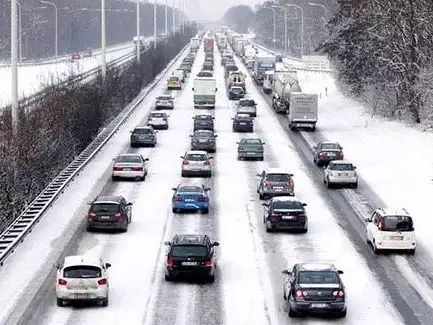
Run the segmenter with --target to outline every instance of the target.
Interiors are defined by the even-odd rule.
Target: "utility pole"
[[[156,50],[157,42],[157,38],[156,40],[157,32],[157,20],[156,22],[157,17],[156,2],[156,0],[154,0],[154,16],[153,20],[154,26],[154,47]]]
[[[17,0],[11,0],[11,68],[12,76],[11,80],[12,84],[12,105],[11,109],[12,119],[12,130],[14,137],[18,134],[18,121],[19,117],[18,110],[18,72],[17,65],[18,61],[17,32]]]
[[[165,0],[165,37],[167,41],[168,35],[168,0]]]
[[[172,30],[173,34],[175,33],[176,29],[176,0],[173,0],[172,13]]]
[[[136,7],[136,26],[137,34],[136,53],[136,59],[139,64],[140,61],[140,53],[141,47],[140,28],[140,0],[137,0]]]
[[[106,26],[105,22],[106,14],[105,9],[106,11],[105,4],[105,0],[101,0],[101,50],[102,48],[101,55],[101,68],[102,78],[103,82],[105,82],[106,76]]]

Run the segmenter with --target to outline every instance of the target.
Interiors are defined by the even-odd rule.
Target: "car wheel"
[[[358,187],[358,182],[354,182],[356,183],[353,183],[352,187],[355,189],[359,188]]]
[[[270,233],[274,231],[273,227],[272,226],[268,220],[266,223],[266,232]]]
[[[208,278],[208,282],[210,283],[214,283],[215,281],[215,275],[213,274],[211,275],[209,275]]]
[[[338,318],[342,318],[346,317],[347,311],[348,310],[343,310],[345,311],[341,312],[338,314],[337,315]]]
[[[172,210],[173,214],[174,212],[175,214],[180,212],[180,210],[176,208],[173,208]]]
[[[380,254],[380,250],[376,247],[375,241],[373,239],[372,245],[374,254]]]
[[[138,178],[140,182],[141,181],[145,181],[145,179],[146,175],[144,175]]]
[[[332,187],[332,185],[329,181],[329,179],[327,179],[326,184],[328,189]]]
[[[102,305],[103,307],[107,307],[109,303],[108,297],[107,299],[102,300]]]
[[[212,177],[212,173],[210,171],[206,176],[206,177],[211,178]]]
[[[204,214],[208,214],[209,213],[209,209],[207,208],[203,209],[202,210],[201,208],[200,213]]]
[[[416,250],[417,249],[412,249],[408,251],[409,256],[410,255],[414,255]]]
[[[166,282],[167,280],[168,282],[173,281],[173,277],[171,275],[167,274],[166,273],[164,277]]]
[[[116,176],[112,176],[112,181],[117,181],[120,179]]]
[[[65,301],[63,299],[59,298],[57,298],[56,301],[57,306],[62,307],[65,305]]]
[[[156,143],[154,143],[150,146],[154,148],[155,146],[156,148]]]
[[[260,193],[259,194],[259,199],[261,200],[265,200],[265,198],[264,194]]]
[[[92,226],[91,228],[88,224],[86,227],[86,231],[88,232],[92,232],[93,231]]]
[[[288,306],[289,312],[288,311],[289,317],[298,317],[299,315],[299,313],[298,313],[292,309],[289,303],[288,302]]]
[[[263,156],[259,158],[259,161],[264,161],[264,157]]]
[[[303,233],[307,233],[308,231],[308,227],[303,229],[299,232]]]
[[[186,173],[182,171],[181,173],[181,177],[187,177],[187,174]]]

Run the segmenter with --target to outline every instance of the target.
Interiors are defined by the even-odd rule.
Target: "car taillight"
[[[197,201],[202,202],[208,202],[209,199],[206,197],[201,197],[197,199],[199,200]]]
[[[121,171],[124,169],[122,167],[114,166],[113,167],[113,171]]]
[[[206,267],[212,267],[213,265],[213,261],[211,260],[207,260],[203,262],[203,266]]]
[[[326,152],[320,152],[319,155],[321,157],[323,157],[327,155]]]
[[[306,219],[306,215],[304,214],[298,214],[297,218],[298,216],[298,219],[302,220],[305,220]]]
[[[173,259],[171,258],[167,258],[166,262],[166,266],[169,267],[173,267],[175,264]]]
[[[97,281],[98,285],[106,285],[108,281],[107,280],[106,278],[103,278]]]
[[[63,279],[58,279],[58,284],[61,285],[66,285],[67,283],[67,281]]]
[[[291,180],[288,181],[284,184],[288,187],[292,187],[293,185],[293,181]]]
[[[279,214],[273,213],[272,212],[271,217],[270,215],[272,221],[276,221],[279,220],[280,216]]]
[[[270,182],[265,182],[264,184],[266,188],[270,189],[271,187],[272,189],[272,183]]]
[[[89,212],[87,218],[89,221],[94,221],[96,218],[96,213],[92,212]]]
[[[182,164],[184,165],[188,165],[190,163],[186,160],[184,160]]]
[[[297,298],[307,297],[308,296],[308,292],[307,291],[298,289],[299,290],[296,290],[295,294]]]
[[[121,213],[118,213],[114,216],[116,217],[116,221],[122,221],[126,220],[126,215]]]
[[[207,159],[204,163],[204,165],[210,165],[210,161],[208,160]]]
[[[384,222],[383,219],[380,219],[378,226],[379,231],[380,230],[383,230],[384,226]]]
[[[143,167],[132,167],[131,169],[134,171],[143,171]]]
[[[179,201],[183,201],[183,197],[179,196],[176,196],[174,199],[174,201],[181,202]]]
[[[339,159],[343,160],[344,159],[344,155],[343,152],[340,152],[339,155]]]
[[[264,151],[263,147],[259,147],[258,150],[258,152],[263,152]]]
[[[344,297],[345,294],[343,290],[337,290],[332,292],[333,296],[338,297]]]

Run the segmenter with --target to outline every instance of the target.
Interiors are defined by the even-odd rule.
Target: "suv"
[[[217,135],[211,130],[196,130],[191,136],[190,134],[191,140],[191,150],[203,150],[205,151],[214,153],[216,150],[216,139]]]
[[[374,253],[379,253],[384,250],[403,250],[407,251],[411,254],[414,254],[416,249],[416,242],[412,218],[406,210],[407,209],[400,209],[380,208],[375,210],[371,216],[365,220],[367,223],[366,229],[367,235],[367,242],[372,245]]]
[[[235,117],[231,119],[233,120],[232,127],[233,132],[254,132],[254,125],[253,118],[248,114],[239,114],[239,113],[235,115]]]
[[[252,116],[252,117],[256,117],[257,115],[257,109],[256,107],[257,105],[253,99],[245,98],[241,99],[240,99],[237,104],[237,113],[246,114],[248,114]]]
[[[257,175],[259,178],[259,183],[257,189],[257,193],[259,193],[259,197],[261,200],[280,195],[287,195],[294,196],[294,183],[292,177],[294,175],[282,169],[278,168],[270,168],[262,171],[262,173]]]
[[[353,188],[358,188],[358,176],[356,170],[356,166],[349,162],[342,160],[335,160],[330,162],[328,166],[324,170],[324,177],[323,181],[329,189],[333,185],[344,185],[348,184]]]
[[[284,197],[277,197],[273,198],[267,202],[262,204],[264,207],[264,211],[263,222],[265,223],[267,232],[272,232],[276,230],[298,230],[303,233],[308,232],[308,219],[304,207],[308,204],[298,201],[295,197],[286,196]]]
[[[182,177],[186,177],[195,175],[197,176],[212,177],[212,167],[211,160],[214,158],[209,156],[206,151],[196,151],[192,150],[187,152],[186,152],[184,156],[181,156],[182,160],[181,175]]]
[[[107,269],[112,265],[109,263],[105,263],[100,259],[87,256],[66,256],[63,262],[56,265],[57,270],[56,281],[56,290],[57,306],[62,307],[66,303],[75,301],[98,302],[104,306],[108,306],[109,296],[109,286]]]
[[[318,146],[313,147],[313,155],[314,155],[313,159],[314,163],[318,166],[323,166],[328,165],[331,161],[336,160],[343,160],[344,157],[342,149],[344,149],[336,142],[321,142],[316,145]]]
[[[140,127],[136,127],[131,131],[130,142],[130,146],[132,147],[143,146],[148,146],[155,147],[157,142],[157,138],[156,133],[158,132],[154,130],[152,126],[138,126]]]
[[[175,235],[171,242],[165,242],[165,244],[169,246],[166,263],[165,276],[165,281],[171,281],[180,275],[189,275],[203,277],[207,277],[209,282],[214,282],[215,278],[216,260],[216,251],[215,247],[220,245],[218,242],[212,242],[208,235],[184,234],[180,235]]]
[[[344,272],[337,270],[333,264],[305,263],[298,263],[293,266],[292,270],[284,270],[282,273],[287,275],[283,288],[283,297],[287,302],[287,308],[290,317],[295,317],[305,313],[311,313],[330,314],[339,317],[345,317],[347,312],[345,288],[340,276]]]
[[[120,230],[125,232],[128,230],[128,226],[132,219],[131,202],[127,202],[125,198],[121,196],[99,196],[89,203],[90,207],[87,216],[87,223],[86,230],[90,231],[98,229],[105,230]]]
[[[201,115],[196,115],[193,117],[194,121],[194,131],[201,129],[202,130],[210,130],[214,131],[214,117],[208,114],[199,114]]]

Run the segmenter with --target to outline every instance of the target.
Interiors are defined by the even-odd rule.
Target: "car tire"
[[[142,181],[140,182],[145,181],[146,175],[142,175],[144,176],[139,177],[139,181]]]
[[[356,182],[352,184],[352,188],[357,189],[358,187],[358,182]]]
[[[264,194],[260,193],[259,194],[259,199],[261,200],[265,200],[265,198]]]
[[[212,173],[210,172],[207,174],[206,175],[207,178],[211,178],[212,177]]]
[[[56,301],[56,305],[59,307],[64,307],[65,305],[65,301],[63,299],[59,298],[57,298]]]
[[[329,178],[326,182],[326,185],[329,190],[332,186],[333,185],[329,182]]]
[[[299,313],[298,313],[291,308],[289,302],[288,304],[288,311],[289,309],[288,313],[289,317],[299,317]]]
[[[381,252],[380,249],[377,248],[375,244],[375,242],[373,239],[372,246],[374,254],[378,255]]]
[[[269,226],[268,222],[265,222],[266,231],[267,233],[271,233],[275,231],[274,230],[272,226],[273,225]]]
[[[112,181],[118,181],[119,179],[120,178],[116,176],[112,176]]]
[[[345,310],[337,314],[337,318],[345,318],[347,313],[347,310]]]
[[[165,274],[164,279],[165,277],[165,281],[170,282],[174,280],[172,276],[168,274]]]
[[[201,208],[200,213],[204,214],[208,214],[209,213],[209,209],[207,208],[203,209],[202,210]]]
[[[414,255],[416,251],[416,249],[412,249],[408,251],[409,256],[410,255]]]
[[[214,283],[215,281],[215,275],[213,274],[211,275],[209,275],[208,278],[208,283]]]
[[[262,156],[263,157],[259,157],[259,161],[264,161],[264,157]]]
[[[176,214],[180,212],[180,210],[176,208],[173,208],[172,211],[175,215]]]
[[[187,174],[186,173],[182,171],[181,173],[181,177],[187,177]]]
[[[102,304],[103,307],[107,307],[109,304],[109,302],[108,297],[107,299],[103,299],[101,304]]]
[[[303,229],[299,232],[302,233],[307,233],[308,231],[308,227]]]
[[[88,232],[92,232],[93,230],[93,228],[88,225],[86,227],[86,231]]]

